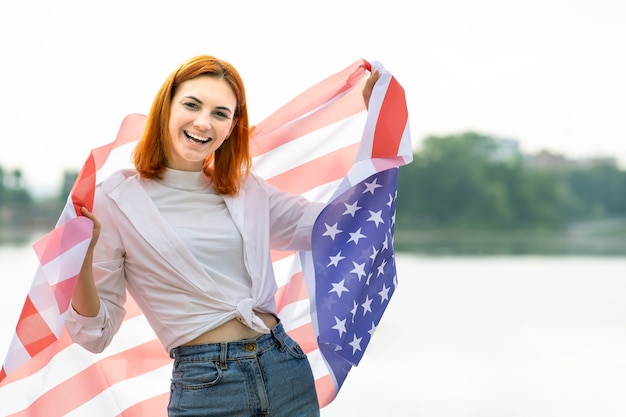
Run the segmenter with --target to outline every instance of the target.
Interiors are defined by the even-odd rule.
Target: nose
[[[210,114],[206,112],[200,112],[197,116],[194,121],[194,125],[200,129],[206,130],[210,129],[212,125],[211,126]]]

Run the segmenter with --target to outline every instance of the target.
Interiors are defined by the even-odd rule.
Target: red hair
[[[139,174],[145,178],[160,178],[167,167],[166,142],[170,140],[168,127],[172,100],[179,84],[199,76],[209,76],[225,80],[231,88],[237,100],[234,118],[235,125],[228,139],[211,155],[204,162],[203,171],[212,181],[217,191],[222,194],[233,195],[237,194],[243,181],[249,173],[252,164],[249,146],[249,125],[244,84],[239,74],[231,64],[208,55],[202,55],[191,58],[168,76],[156,95],[147,118],[145,129],[133,154],[134,164]]]

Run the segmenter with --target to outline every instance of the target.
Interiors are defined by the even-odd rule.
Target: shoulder
[[[123,183],[127,181],[135,181],[138,177],[138,173],[133,169],[123,169],[114,172],[108,176],[96,187],[106,194],[108,194],[114,190],[118,187]]]

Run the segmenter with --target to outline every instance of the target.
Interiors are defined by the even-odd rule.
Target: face
[[[235,122],[234,118],[237,102],[235,94],[225,80],[209,76],[201,76],[187,81],[179,85],[176,94],[172,99],[169,126],[170,141],[167,145],[168,167],[173,169],[187,171],[200,171],[205,159],[221,146],[231,132]]]

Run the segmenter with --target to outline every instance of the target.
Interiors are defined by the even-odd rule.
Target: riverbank
[[[607,220],[584,222],[573,224],[560,231],[548,230],[508,230],[498,231],[479,229],[396,230],[395,239],[395,247],[397,251],[415,254],[438,256],[443,255],[489,256],[510,255],[571,256],[626,256],[626,219],[611,219]]]

